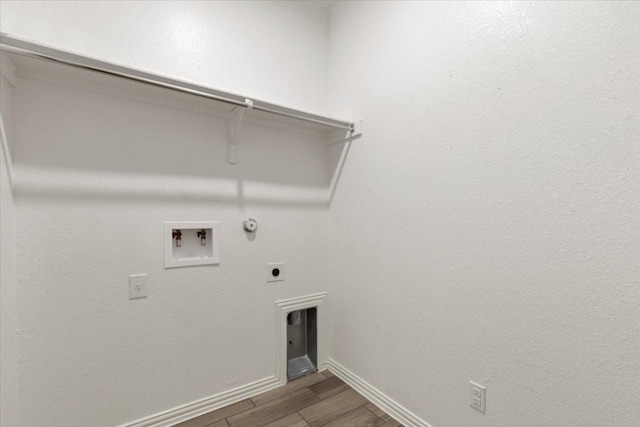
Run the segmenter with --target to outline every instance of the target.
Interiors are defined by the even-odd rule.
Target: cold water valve
[[[201,229],[201,230],[197,232],[197,236],[200,238],[200,242],[201,246],[206,246],[206,236],[207,234],[206,229]]]

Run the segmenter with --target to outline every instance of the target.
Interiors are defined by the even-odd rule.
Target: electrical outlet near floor
[[[147,293],[146,274],[139,274],[135,275],[129,275],[129,299],[147,298]]]
[[[486,389],[485,387],[474,382],[470,381],[471,388],[470,397],[470,406],[475,409],[485,414],[486,406]]]

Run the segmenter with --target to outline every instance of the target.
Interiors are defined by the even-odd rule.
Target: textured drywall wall
[[[640,4],[631,2],[495,2],[339,2],[332,8],[330,35],[329,109],[335,114],[364,119],[364,137],[353,143],[330,207],[329,290],[333,358],[436,427],[461,426],[632,426],[640,419],[640,28]],[[487,386],[487,411],[484,415],[469,408],[469,379]]]
[[[13,98],[15,139],[13,158],[16,173],[15,202],[17,249],[20,414],[22,426],[113,426],[186,404],[275,374],[274,301],[326,290],[327,193],[328,177],[325,140],[318,136],[248,124],[242,127],[237,166],[226,164],[227,120],[208,114],[206,108],[169,107],[155,97],[135,100],[141,94],[122,95],[123,90],[75,89],[37,79],[20,79]],[[172,2],[2,3],[2,31],[90,55],[290,105],[320,111],[326,106],[326,10],[299,3]],[[164,270],[163,221],[216,220],[221,222],[221,265]],[[149,298],[128,300],[128,274],[148,274]],[[266,262],[285,261],[286,281],[266,284]],[[241,227],[246,216],[258,218],[258,233],[249,239]]]
[[[16,269],[14,204],[8,165],[4,150],[0,149],[0,426],[5,427],[18,426],[18,395],[19,391],[18,380],[17,307],[17,284]],[[0,78],[0,111],[6,134],[7,139],[12,138],[12,110],[11,103],[12,87],[4,73],[11,75],[11,65],[5,55],[0,55],[3,74]]]
[[[27,1],[3,1],[0,5],[0,26],[3,32],[24,37],[64,49],[157,73],[164,74],[252,97],[322,114],[326,108],[326,92],[328,28],[327,9],[309,2],[262,1],[258,2],[228,1],[203,2],[199,1]]]
[[[118,425],[222,392],[275,374],[275,300],[326,290],[327,190],[326,147],[322,138],[249,124],[243,125],[237,166],[226,163],[227,121],[219,117],[23,78],[15,91],[15,165],[18,177],[15,194],[18,247],[21,418],[23,426]],[[163,221],[205,221],[221,221],[221,265],[164,269]],[[128,300],[128,274],[147,273],[149,298]],[[266,284],[266,263],[284,261],[287,271],[286,281]],[[260,226],[255,236],[247,236],[242,227],[245,217],[256,217]]]

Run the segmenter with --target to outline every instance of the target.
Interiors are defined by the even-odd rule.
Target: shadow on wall
[[[229,121],[223,117],[164,104],[148,97],[138,99],[89,90],[24,79],[14,93],[14,158],[17,179],[15,189],[18,197],[104,199],[114,199],[145,203],[178,199],[185,202],[214,201],[238,204],[246,201],[268,205],[327,206],[336,181],[340,156],[331,155],[324,135],[247,123],[243,123],[238,146],[238,164],[228,164],[227,147],[229,136]],[[337,144],[331,148],[331,153],[341,150],[345,144]]]

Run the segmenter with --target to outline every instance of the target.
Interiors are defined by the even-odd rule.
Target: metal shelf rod
[[[275,104],[257,100],[250,100],[246,97],[200,85],[190,82],[148,72],[69,52],[12,36],[0,32],[0,49],[7,52],[51,61],[89,70],[112,75],[177,91],[247,108],[251,103],[254,110],[338,129],[353,131],[355,127],[353,123],[285,107]]]

